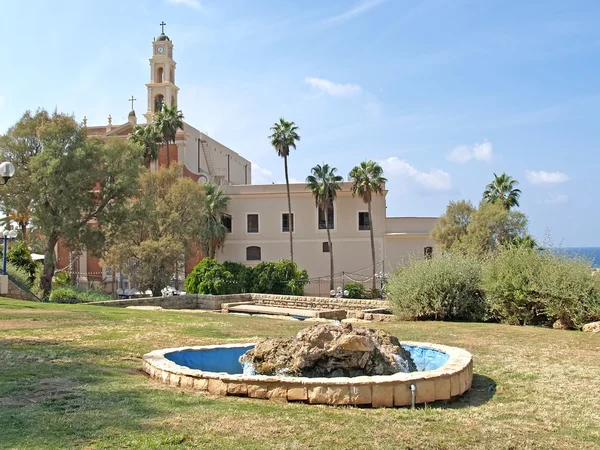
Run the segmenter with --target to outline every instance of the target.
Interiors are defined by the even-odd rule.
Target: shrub
[[[31,290],[33,283],[29,272],[25,268],[21,267],[7,261],[7,273],[15,279],[21,284]]]
[[[282,259],[277,262],[263,262],[257,265],[252,271],[251,282],[248,288],[248,292],[288,295],[304,295],[304,286],[309,283],[307,270],[298,270],[296,263],[286,259]]]
[[[212,258],[204,258],[186,278],[185,287],[187,293],[222,295],[247,292],[265,293],[289,295],[303,295],[305,286],[308,282],[308,273],[304,270],[298,270],[296,264],[288,260],[281,260],[277,262],[264,262],[259,264],[253,269],[240,263],[228,261],[221,264]]]
[[[37,264],[33,260],[29,249],[22,241],[18,241],[12,245],[11,249],[7,253],[7,261],[11,262],[15,266],[19,267],[25,270],[28,274],[30,281],[34,281]]]
[[[358,299],[362,299],[366,298],[366,294],[364,285],[362,283],[358,282],[354,282],[346,284],[344,288],[348,291],[348,296],[349,298]]]
[[[405,267],[392,276],[386,287],[387,296],[395,314],[403,319],[414,320],[451,320],[480,321],[484,319],[486,314],[486,307],[484,294],[481,288],[481,263],[473,257],[465,255],[446,253],[428,260],[413,260]]]
[[[53,286],[57,288],[61,287],[72,286],[72,285],[69,274],[66,272],[57,272],[54,277]]]
[[[594,276],[590,261],[548,251],[539,251],[525,247],[511,247],[502,251],[487,263],[483,279],[483,285],[486,290],[491,312],[498,320],[513,324],[548,324],[559,319],[565,324],[579,328],[587,321],[594,318],[600,306],[600,284]]]
[[[252,267],[247,267],[240,263],[236,262],[229,261],[225,261],[223,264],[224,269],[231,273],[233,277],[234,281],[228,290],[228,293],[232,294],[245,292],[251,278]]]
[[[50,300],[56,302],[80,302],[82,303],[111,300],[111,296],[104,292],[92,289],[80,288],[72,286],[63,286],[61,287],[53,288],[50,295]]]
[[[186,278],[185,285],[185,289],[187,293],[196,294],[202,294],[225,295],[230,293],[235,290],[239,289],[233,274],[224,268],[225,267],[214,259],[210,258],[204,258],[192,271]]]

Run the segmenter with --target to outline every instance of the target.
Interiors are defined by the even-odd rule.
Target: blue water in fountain
[[[250,346],[230,348],[219,347],[211,349],[183,350],[173,352],[165,354],[165,357],[176,364],[193,369],[212,372],[234,374],[241,374],[252,375],[254,371],[252,367],[247,367],[245,371],[243,366],[239,362],[239,357],[255,346],[250,344]],[[403,348],[407,350],[411,355],[418,371],[425,371],[434,370],[444,365],[449,360],[449,355],[443,352],[424,347],[403,345]]]

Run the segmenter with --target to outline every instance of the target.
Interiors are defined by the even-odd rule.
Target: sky
[[[0,74],[0,133],[4,133],[26,111],[40,107],[74,114],[79,121],[86,115],[89,126],[106,124],[109,113],[116,124],[124,122],[131,107],[127,99],[134,95],[138,119],[145,113],[152,39],[160,33],[160,21],[166,21],[165,33],[173,40],[180,108],[187,122],[253,161],[253,183],[284,182],[283,164],[268,141],[271,126],[281,116],[298,124],[301,140],[289,160],[291,181],[303,182],[313,166],[324,162],[336,167],[345,178],[352,167],[366,158],[381,162],[388,180],[388,216],[441,216],[450,200],[468,199],[477,204],[487,183],[504,171],[521,183],[520,209],[528,215],[530,232],[541,241],[548,235],[555,246],[600,246],[598,186],[600,167],[600,1],[528,0],[304,0],[296,2],[268,0],[65,0],[2,0],[3,62]]]

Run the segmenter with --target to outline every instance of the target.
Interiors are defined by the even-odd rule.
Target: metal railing
[[[9,277],[7,278],[20,289],[27,294],[31,296],[37,300],[38,301],[43,302],[43,300],[41,299],[35,294],[26,286],[19,281],[14,277],[8,273],[5,274]]]

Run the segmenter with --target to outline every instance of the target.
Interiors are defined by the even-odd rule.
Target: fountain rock
[[[283,375],[313,377],[347,377],[381,375],[389,375],[399,372],[408,372],[415,371],[416,367],[408,351],[402,348],[398,339],[385,331],[353,326],[349,323],[337,325],[328,323],[315,325],[300,331],[295,338],[278,338],[266,339],[257,343],[254,349],[250,350],[240,357],[240,363],[247,366],[252,365],[258,375]]]

